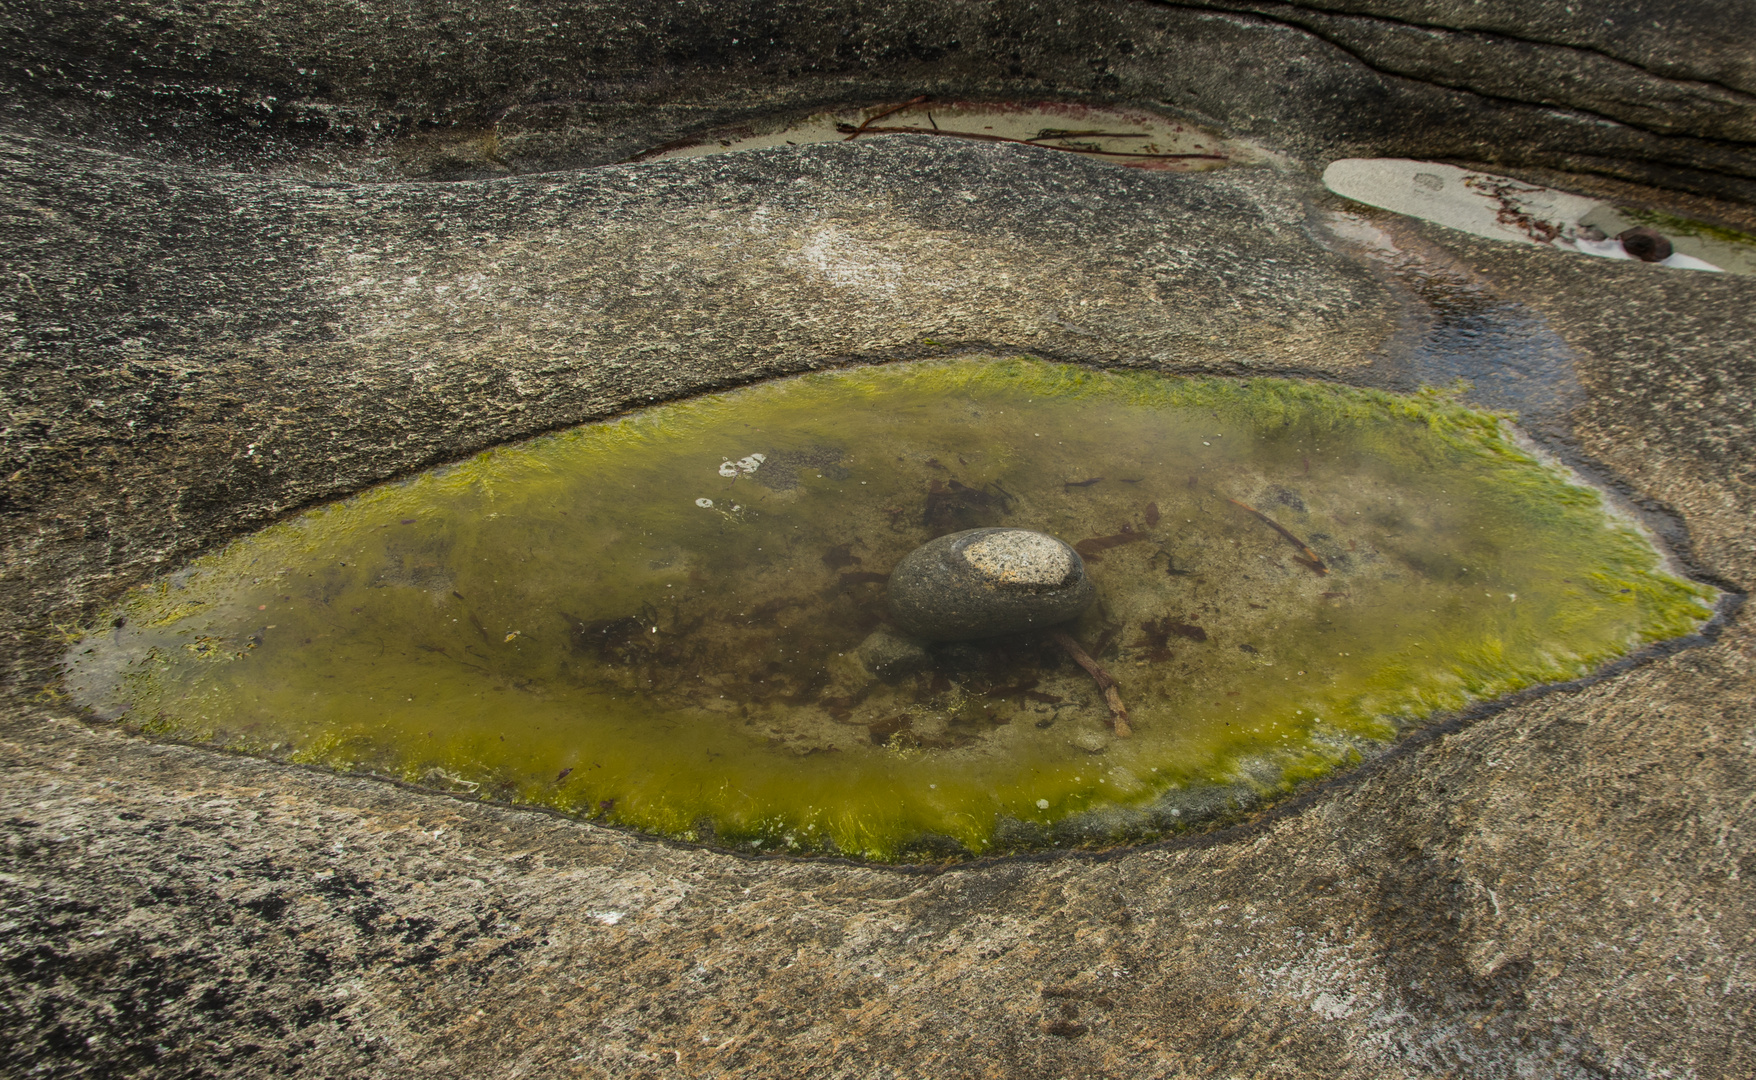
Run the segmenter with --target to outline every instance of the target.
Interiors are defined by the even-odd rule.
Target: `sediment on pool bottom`
[[[322,508],[244,539],[136,593],[68,655],[67,687],[97,714],[164,736],[558,810],[661,834],[744,848],[912,859],[1149,838],[1240,813],[1379,750],[1424,717],[1541,682],[1577,677],[1649,641],[1688,633],[1707,617],[1710,590],[1667,574],[1648,540],[1605,512],[1600,496],[1516,447],[1501,421],[1435,395],[1407,397],[1294,382],[1111,374],[1033,361],[964,361],[822,373],[671,405],[505,448]],[[900,557],[938,535],[992,525],[1039,530],[1074,546],[1096,586],[1097,601],[1065,630],[1113,675],[1129,706],[1133,736],[1117,738],[1100,688],[1044,634],[896,646],[884,590]]]

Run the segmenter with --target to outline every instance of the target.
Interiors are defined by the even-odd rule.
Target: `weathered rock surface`
[[[1501,246],[1339,204],[1314,181],[1328,157],[1438,155],[1681,185],[1725,198],[1748,192],[1752,53],[1739,6],[1365,0],[1344,5],[1046,4],[436,6],[3,4],[6,138],[0,204],[5,344],[0,590],[7,686],[0,726],[0,1061],[8,1074],[57,1076],[870,1075],[998,1076],[1745,1077],[1756,1006],[1746,968],[1756,933],[1756,639],[1740,609],[1710,641],[1452,725],[1240,831],[1133,852],[968,866],[940,874],[732,857],[462,798],[166,744],[72,718],[53,690],[55,656],[117,593],[295,509],[491,445],[648,402],[823,365],[984,351],[1235,376],[1269,372],[1396,388],[1466,376],[1476,401],[1516,411],[1545,448],[1607,483],[1704,578],[1738,592],[1756,578],[1755,282]],[[908,138],[595,172],[509,175],[615,159],[673,135],[763,110],[923,93],[1114,100],[1173,110],[1285,151],[1283,167],[1183,176],[1119,171],[1024,151]],[[489,177],[479,184],[355,183],[360,177]],[[1750,207],[1699,201],[1694,212],[1747,222]],[[1622,186],[1621,195],[1678,205],[1676,195]]]
[[[961,641],[1047,628],[1078,617],[1095,598],[1095,588],[1078,553],[1062,541],[1039,532],[1013,528],[981,528],[941,536],[907,554],[890,574],[887,599],[894,619],[910,634],[933,641]]]
[[[11,90],[0,116],[13,127],[168,160],[365,179],[486,177],[610,163],[690,133],[784,110],[807,112],[827,102],[899,101],[924,93],[951,99],[1059,98],[1145,103],[1271,143],[1296,157],[1415,156],[1573,169],[1736,198],[1756,200],[1756,75],[1745,5],[1736,0],[1684,0],[1665,4],[1427,0],[1110,0],[1088,3],[807,0],[559,0],[486,9],[467,0],[363,9],[343,0],[289,0],[213,7],[101,0],[0,3],[0,78]]]

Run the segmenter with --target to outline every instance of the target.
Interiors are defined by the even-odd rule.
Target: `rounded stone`
[[[962,641],[1054,626],[1078,616],[1092,601],[1096,592],[1078,553],[1060,540],[1036,531],[1006,528],[982,528],[941,536],[907,554],[890,575],[888,594],[890,609],[899,627],[917,637],[939,641]]]
[[[1670,257],[1674,251],[1672,243],[1669,239],[1655,229],[1643,226],[1629,229],[1619,234],[1617,238],[1622,244],[1625,251],[1636,259],[1649,262],[1660,262]]]

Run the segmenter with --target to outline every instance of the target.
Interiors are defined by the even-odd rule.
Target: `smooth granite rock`
[[[942,872],[732,855],[439,791],[175,744],[75,715],[54,687],[67,629],[95,625],[114,597],[291,512],[493,446],[665,400],[827,366],[971,353],[1231,377],[1270,374],[1397,390],[1467,381],[1466,401],[1509,412],[1545,451],[1603,483],[1699,577],[1737,594],[1756,580],[1755,280],[1506,246],[1342,203],[1315,179],[1335,157],[1431,157],[1486,164],[1555,187],[1756,229],[1756,58],[1744,0],[1579,4],[1574,0],[1258,0],[788,4],[571,0],[502,6],[0,0],[4,384],[0,518],[0,1075],[63,1077],[938,1077],[1647,1078],[1746,1079],[1756,1012],[1748,959],[1756,933],[1756,632],[1735,607],[1717,631],[1576,684],[1457,718],[1241,827],[1136,850],[972,862]],[[738,118],[920,95],[1122,104],[1185,118],[1273,150],[1272,164],[1193,175],[1124,170],[1018,147],[905,136],[649,165],[585,169]],[[1200,562],[1178,555],[1176,583],[1202,589]],[[942,672],[974,647],[935,649]]]
[[[1095,588],[1086,573],[1082,559],[1070,546],[1046,534],[1021,529],[984,528],[950,534],[928,542],[906,556],[891,573],[888,604],[899,625],[916,636],[937,641],[969,640],[1053,626],[1078,616],[1095,598]]]
[[[1740,614],[1691,648],[1453,724],[1237,830],[1135,851],[975,863],[941,874],[719,854],[522,809],[185,746],[78,719],[52,690],[65,627],[92,625],[115,596],[292,511],[497,444],[666,399],[832,364],[994,353],[1222,376],[1273,374],[1398,390],[1468,379],[1467,401],[1510,412],[1550,454],[1604,481],[1704,579],[1741,592],[1756,575],[1754,427],[1756,280],[1512,247],[1341,204],[1308,172],[1236,168],[1194,176],[1121,170],[1017,148],[903,137],[472,184],[322,184],[157,164],[46,138],[7,143],[5,257],[25,274],[14,285],[0,623],[8,690],[0,732],[0,910],[15,929],[0,937],[0,1071],[51,1076],[266,1076],[451,1077],[524,1067],[529,1075],[756,1077],[783,1075],[1075,1076],[1560,1077],[1742,1077],[1752,1011],[1744,979],[1756,876],[1756,639]]]
[[[944,100],[1064,99],[1144,104],[1271,144],[1297,157],[1419,156],[1577,170],[1747,200],[1756,192],[1756,68],[1742,0],[1607,0],[1591,4],[1551,0],[1187,0],[1181,3],[887,0],[557,0],[486,7],[468,0],[365,6],[342,0],[266,0],[262,3],[176,4],[145,0],[0,0],[1,123],[160,160],[341,179],[477,179],[607,164],[688,135],[778,113],[807,114],[825,103],[902,101],[923,93]]]

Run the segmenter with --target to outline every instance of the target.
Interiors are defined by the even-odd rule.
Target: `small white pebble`
[[[695,499],[695,505],[701,508],[710,508],[714,505],[713,500],[704,497]]]
[[[1035,804],[1039,810],[1047,810],[1050,805],[1049,801],[1046,799],[1038,799]]]

